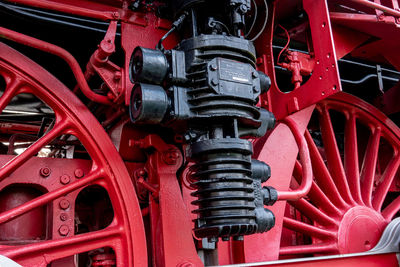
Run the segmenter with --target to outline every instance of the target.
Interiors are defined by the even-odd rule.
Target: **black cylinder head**
[[[164,54],[159,50],[150,49],[141,47],[136,47],[131,57],[129,68],[130,79],[132,83],[139,82],[143,82],[157,84],[161,84],[164,80],[167,74],[168,70],[168,62]]]
[[[135,122],[149,123],[152,124],[160,123],[164,117],[168,107],[168,100],[167,95],[165,91],[162,87],[156,85],[137,83],[132,90],[130,101],[130,116],[132,121]]]

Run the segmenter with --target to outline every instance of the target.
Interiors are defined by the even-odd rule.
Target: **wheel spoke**
[[[315,226],[304,223],[290,218],[284,217],[283,224],[284,227],[291,230],[308,235],[314,237],[321,239],[335,239],[336,237],[336,233],[331,231],[319,228]]]
[[[391,221],[396,214],[400,209],[400,196],[398,196],[395,200],[391,202],[388,206],[384,208],[382,212],[382,216],[388,221]]]
[[[336,207],[324,193],[313,180],[311,188],[307,196],[308,196],[311,202],[325,211],[330,213],[331,215],[335,213],[338,217],[344,213]],[[293,176],[299,184],[301,182],[301,178],[302,168],[299,162],[297,160],[295,166],[293,173]]]
[[[327,164],[333,179],[338,189],[344,200],[348,203],[354,203],[350,191],[345,174],[339,150],[337,144],[334,131],[329,112],[325,105],[322,109],[320,116],[320,125],[324,147],[326,152]]]
[[[73,182],[69,184],[47,193],[36,198],[21,205],[7,211],[0,213],[0,224],[7,222],[32,210],[40,206],[45,205],[54,200],[60,197],[91,183],[98,179],[102,177],[102,170],[97,170],[80,179]]]
[[[23,83],[17,79],[13,79],[7,86],[3,94],[0,98],[0,112],[1,114],[4,109],[10,102],[14,96],[15,96],[22,85]]]
[[[290,206],[291,205],[298,210],[304,215],[310,219],[323,225],[328,226],[336,226],[337,222],[332,218],[314,206],[304,199],[300,199],[300,200],[293,202],[289,202]]]
[[[391,185],[396,175],[398,169],[400,165],[400,153],[396,152],[394,157],[391,159],[382,176],[382,182],[377,188],[374,194],[372,202],[373,206],[375,210],[380,211],[382,207],[382,205]]]
[[[373,187],[378,155],[381,132],[380,128],[375,128],[372,134],[369,139],[363,162],[362,169],[360,177],[361,187],[361,193],[363,201],[367,206],[372,207],[372,203],[371,203]]]
[[[4,179],[23,164],[30,158],[39,152],[41,148],[48,144],[58,136],[68,127],[69,123],[67,120],[58,123],[45,135],[39,139],[25,150],[24,152],[17,156],[12,159],[3,166],[0,170],[0,181]]]
[[[114,246],[120,242],[123,231],[122,227],[113,226],[108,227],[108,228],[101,230],[64,238],[25,245],[20,246],[6,247],[6,249],[0,250],[0,253],[5,256],[13,259],[21,263],[25,260],[29,260],[29,263],[35,262],[38,263],[49,263],[54,260],[65,257],[68,255],[73,255],[99,248]]]
[[[0,246],[0,254],[11,258],[24,266],[48,266],[54,260],[68,257],[76,263],[76,257],[69,257],[80,253],[79,265],[88,265],[92,254],[96,249],[108,247],[113,250],[105,253],[115,254],[117,265],[129,267],[142,265],[147,266],[147,255],[145,233],[139,205],[131,178],[117,150],[107,134],[90,111],[68,88],[38,65],[21,54],[0,42],[0,75],[4,76],[5,86],[0,94],[0,112],[6,110],[11,118],[15,111],[7,108],[16,101],[16,107],[26,101],[19,98],[20,94],[33,96],[26,100],[33,109],[40,101],[44,111],[27,119],[18,117],[12,118],[20,126],[11,130],[3,129],[6,135],[3,139],[4,146],[10,134],[35,133],[40,130],[46,130],[45,135],[32,139],[35,141],[21,153],[13,157],[5,157],[0,167],[0,180],[5,190],[1,196],[5,202],[0,213],[0,222],[3,242]],[[32,130],[30,119],[38,122],[43,117],[48,117],[47,108],[53,109],[56,118],[54,127],[46,127],[47,120]],[[36,159],[42,148],[51,147],[52,152],[66,151],[66,158],[58,158]],[[112,220],[107,228],[77,235],[74,228],[76,219],[89,229],[98,229]],[[66,196],[70,199],[70,208],[64,210],[59,202]],[[65,139],[66,143],[56,141],[62,136],[72,135],[82,142],[77,142],[72,138]],[[51,176],[45,172],[37,173],[38,168],[43,171],[48,168],[51,172]],[[87,187],[88,191],[78,192]],[[91,170],[87,172],[91,162]],[[73,179],[63,179],[68,176]],[[93,208],[90,212],[87,207]]]
[[[354,114],[355,113],[351,113],[349,118],[347,119],[345,127],[344,148],[344,166],[347,178],[348,183],[354,199],[358,204],[362,205],[364,204],[361,197],[360,178],[359,168],[358,147],[357,139],[356,118]]]
[[[279,253],[281,255],[286,255],[305,254],[310,254],[329,253],[338,252],[338,248],[336,244],[337,243],[331,242],[327,243],[323,243],[308,245],[303,245],[293,246],[281,247]]]
[[[340,216],[344,213],[336,207],[324,193],[318,186],[314,181],[313,183],[310,192],[308,196],[312,202],[323,210],[330,213],[332,217],[332,215],[337,214],[335,215]]]
[[[349,205],[345,203],[338,190],[326,166],[322,157],[309,132],[306,130],[305,135],[309,149],[313,169],[313,173],[318,184],[324,192],[331,200],[336,206],[340,208],[345,208]]]

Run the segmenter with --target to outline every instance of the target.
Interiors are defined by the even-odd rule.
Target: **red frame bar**
[[[391,15],[396,17],[400,17],[400,12],[398,11],[387,7],[367,0],[350,0],[351,2],[363,5],[370,8],[379,10],[383,12]]]
[[[50,53],[59,57],[68,63],[76,79],[79,86],[86,97],[95,102],[107,105],[111,105],[112,103],[107,97],[94,93],[90,88],[80,67],[79,64],[73,56],[69,52],[62,48],[58,46],[52,44],[29,36],[7,29],[3,27],[0,27],[0,36],[5,37],[15,42],[35,48],[45,52]]]

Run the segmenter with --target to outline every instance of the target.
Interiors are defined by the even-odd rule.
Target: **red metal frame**
[[[280,19],[277,9],[287,1],[279,0],[270,3],[271,16],[267,28],[257,41],[258,67],[271,77],[272,85],[269,93],[262,96],[261,105],[270,109],[281,122],[272,133],[255,141],[255,157],[269,164],[272,169],[272,178],[265,184],[277,188],[279,201],[270,208],[276,216],[276,226],[265,234],[246,236],[244,241],[219,242],[218,247],[220,264],[246,263],[299,257],[304,254],[335,254],[366,250],[376,242],[382,230],[400,208],[400,197],[393,199],[389,205],[382,207],[388,191],[398,191],[395,181],[400,162],[399,151],[400,130],[376,109],[354,97],[343,94],[332,96],[341,90],[337,60],[351,52],[358,57],[371,60],[380,55],[400,70],[400,58],[397,52],[400,39],[397,34],[400,14],[398,1],[345,0],[349,7],[363,10],[363,14],[328,11],[328,4],[344,3],[339,0],[300,0],[302,6],[308,16],[308,23],[298,26],[303,29],[309,28],[311,35],[308,54],[297,51],[286,51],[286,61],[277,64],[291,71],[295,90],[285,93],[278,88],[272,45]],[[177,147],[167,144],[156,135],[148,135],[133,140],[129,135],[142,136],[134,130],[121,130],[119,156],[105,131],[86,108],[65,87],[37,65],[8,47],[0,43],[0,73],[6,77],[7,89],[0,99],[1,111],[17,93],[33,93],[53,109],[57,118],[56,124],[47,134],[36,141],[22,154],[11,159],[7,156],[0,156],[3,166],[0,170],[0,190],[15,184],[35,184],[49,192],[0,214],[0,229],[18,220],[24,226],[23,216],[41,217],[33,214],[39,207],[52,203],[51,235],[46,240],[20,246],[0,245],[0,253],[26,265],[34,266],[104,246],[114,248],[118,266],[147,266],[147,251],[154,266],[203,266],[197,252],[200,243],[193,239],[190,188],[185,187],[185,180],[178,181],[177,174],[185,156]],[[0,35],[14,41],[56,55],[68,63],[77,80],[76,92],[79,88],[89,100],[116,108],[102,125],[109,126],[124,113],[124,105],[128,104],[132,85],[128,73],[130,55],[136,46],[153,47],[171,26],[169,21],[158,18],[150,6],[146,13],[132,12],[125,1],[27,0],[14,0],[17,3],[111,22],[108,31],[83,72],[74,57],[61,47],[0,27]],[[115,213],[113,223],[103,230],[78,235],[74,235],[74,202],[81,189],[94,184],[102,186],[110,196]],[[93,161],[40,159],[35,158],[36,153],[55,138],[66,133],[77,135],[90,155]],[[312,265],[329,266],[362,264],[366,263],[378,266],[396,264],[394,254],[386,254],[340,259],[314,261]],[[339,150],[329,110],[341,112],[345,118],[345,134],[344,151]],[[108,60],[114,52],[117,23],[121,23],[121,46],[125,53],[125,66],[117,66]],[[307,129],[314,108],[318,113],[324,147],[318,147]],[[357,128],[358,122],[370,130],[371,134],[366,143],[364,160],[359,160]],[[4,123],[0,127],[0,133],[38,133],[39,127]],[[97,94],[88,87],[88,80],[95,74],[103,79],[110,91],[105,96]],[[390,104],[383,109],[388,113],[395,112],[399,109],[391,98],[399,91],[395,87],[383,96],[383,103]],[[97,263],[105,266],[115,263],[112,255],[104,254]],[[173,33],[164,43],[167,49],[179,42]],[[306,266],[309,262],[297,263],[284,262],[267,266]],[[392,146],[392,152],[380,152],[383,138]],[[146,163],[123,162],[120,158],[144,158]],[[298,237],[310,236],[311,244],[297,244]],[[136,193],[147,207],[140,210]],[[149,220],[147,234],[143,226],[143,220]],[[303,84],[303,75],[311,78]],[[37,229],[26,228],[34,234]]]
[[[282,119],[288,115],[305,108],[341,90],[341,87],[336,59],[336,54],[326,0],[321,1],[303,0],[303,9],[307,12],[312,38],[313,55],[315,60],[315,65],[312,75],[308,81],[299,87],[288,93],[283,93],[279,88],[276,79],[274,64],[273,48],[272,44],[274,36],[276,7],[279,3],[279,0],[272,3],[270,9],[271,18],[269,20],[268,27],[264,35],[261,36],[256,43],[256,47],[262,58],[260,66],[271,78],[272,85],[268,94],[268,105],[278,119]]]

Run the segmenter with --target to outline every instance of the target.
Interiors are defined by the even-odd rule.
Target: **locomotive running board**
[[[228,265],[222,265],[225,267],[238,267],[269,266],[267,267],[275,266],[279,267],[290,266],[302,267],[311,266],[317,266],[332,267],[340,266],[344,267],[357,266],[366,266],[370,267],[377,266],[400,266],[400,217],[390,222],[384,231],[380,240],[374,248],[366,252],[329,256],[325,256],[309,258],[295,259],[274,261],[253,263]]]

